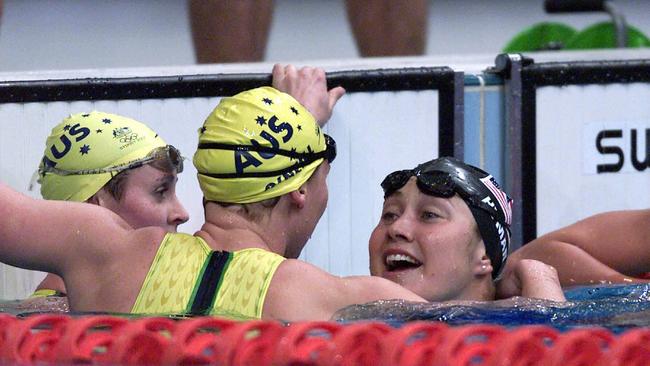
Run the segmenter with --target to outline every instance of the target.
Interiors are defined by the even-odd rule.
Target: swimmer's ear
[[[493,270],[492,263],[491,265],[491,260],[486,256],[488,255],[485,255],[481,257],[480,261],[477,262],[474,268],[474,273],[478,276],[491,275]]]
[[[306,198],[306,191],[302,186],[300,189],[293,191],[289,193],[289,197],[291,201],[298,209],[302,209],[304,207]]]

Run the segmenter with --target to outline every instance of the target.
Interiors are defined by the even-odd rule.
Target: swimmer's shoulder
[[[348,305],[384,299],[402,299],[414,301],[424,301],[420,297],[390,281],[379,277],[369,276],[359,276],[341,277],[333,275],[309,263],[295,259],[286,259],[278,266],[268,291],[264,309],[264,317],[294,321],[301,320],[330,319],[334,312]]]
[[[280,319],[289,321],[310,320],[325,320],[329,318],[331,310],[326,305],[327,294],[324,292],[337,292],[332,289],[333,281],[336,277],[331,275],[315,266],[303,261],[294,259],[286,259],[278,266],[270,283],[264,304],[263,313],[263,318]],[[329,289],[326,291],[319,291],[322,289]]]
[[[316,266],[305,261],[297,259],[285,259],[278,268],[278,279],[287,280],[294,280],[298,275],[304,274],[309,276],[320,277],[324,279],[336,279],[337,277],[330,274]]]
[[[147,227],[145,228],[135,229],[129,230],[128,234],[124,237],[122,241],[104,249],[103,258],[97,260],[97,266],[98,272],[101,272],[100,268],[108,272],[102,276],[108,276],[112,273],[129,273],[132,278],[144,278],[150,266],[167,237],[170,233],[159,227]]]
[[[112,247],[106,248],[107,254],[113,256],[124,259],[129,257],[135,260],[140,260],[155,256],[158,249],[170,233],[159,227],[144,227],[146,228],[133,229],[129,230],[125,236]]]
[[[179,233],[172,233],[165,230],[159,227],[148,227],[134,230],[132,235],[135,242],[148,247],[155,249],[157,248],[165,242],[173,239],[173,238],[185,240],[189,240],[194,238],[193,234]]]

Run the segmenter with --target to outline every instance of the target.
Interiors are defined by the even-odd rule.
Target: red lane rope
[[[395,330],[386,338],[382,362],[382,366],[391,366],[396,365],[405,366],[428,365],[432,364],[434,357],[439,346],[443,340],[443,336],[448,331],[449,327],[444,323],[419,321],[409,323],[401,328]]]
[[[383,341],[393,328],[383,323],[357,323],[342,327],[334,336],[333,340],[334,346],[333,348],[334,352],[330,354],[335,364],[345,365],[379,365],[384,346]]]
[[[125,327],[121,328],[119,333],[113,342],[112,352],[112,359],[120,364],[127,365],[157,365],[161,363],[164,352],[168,348],[175,329],[175,322],[167,318],[153,317],[155,318],[145,318],[130,322]]]
[[[174,330],[172,338],[168,347],[163,353],[161,364],[168,365],[189,365],[214,363],[217,357],[217,352],[221,352],[218,340],[220,335],[226,330],[238,324],[234,321],[220,318],[203,317],[184,320],[178,322]]]
[[[493,345],[496,352],[492,352],[486,363],[491,366],[522,366],[539,364],[539,361],[545,359],[549,351],[559,336],[558,331],[552,328],[544,326],[528,326],[515,329],[505,336],[499,338]]]
[[[643,328],[641,329],[635,329],[627,332],[618,337],[612,345],[610,352],[611,356],[611,365],[630,366],[635,366],[648,365],[650,362],[650,329]]]
[[[335,361],[333,359],[335,352],[335,345],[333,342],[333,338],[338,331],[343,327],[340,324],[331,322],[316,321],[312,322],[305,322],[295,323],[288,327],[284,333],[284,336],[278,341],[274,364],[279,365],[333,365]]]
[[[111,354],[109,351],[118,330],[128,323],[127,319],[105,316],[93,316],[74,319],[68,317],[68,328],[58,341],[54,354],[54,358],[57,362],[64,363],[89,363],[94,360],[99,361],[105,361]]]
[[[8,362],[23,363],[28,364],[40,361],[46,362],[53,361],[54,355],[53,350],[61,337],[64,333],[66,326],[69,322],[69,318],[63,315],[51,315],[47,314],[28,318],[23,320],[8,322],[2,352],[0,352],[0,360]]]
[[[547,362],[548,365],[558,366],[563,365],[569,366],[578,365],[596,365],[605,361],[608,357],[607,351],[615,339],[612,333],[604,329],[598,328],[593,328],[589,329],[584,329],[572,330],[561,335],[556,341],[553,347],[553,351],[548,353]]]
[[[271,365],[274,359],[276,347],[284,331],[284,327],[279,322],[271,321],[254,320],[240,323],[225,330],[219,339],[221,349],[216,352],[216,360],[218,365]]]
[[[194,318],[176,321],[161,317],[131,319],[107,316],[72,317],[60,314],[42,314],[20,319],[0,313],[0,364],[6,363],[30,365],[65,364],[174,365],[351,365],[409,366],[424,365],[549,365],[604,365],[637,366],[650,364],[650,328],[637,328],[617,336],[602,328],[585,328],[562,333],[548,326],[524,326],[508,330],[500,326],[482,324],[452,327],[442,323],[421,321],[409,323],[398,329],[379,322],[356,323],[345,325],[332,322],[302,322],[286,325],[273,321],[260,320],[241,322],[211,317]]]
[[[4,351],[9,346],[6,346],[7,335],[8,331],[13,323],[17,321],[16,317],[6,314],[0,314],[0,361],[4,359],[3,355]]]
[[[505,328],[494,325],[470,325],[456,328],[451,328],[445,333],[443,342],[439,346],[434,359],[433,365],[467,365],[486,364],[487,360],[492,354],[499,339],[507,334]]]

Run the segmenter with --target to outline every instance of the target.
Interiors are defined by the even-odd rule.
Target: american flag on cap
[[[480,180],[490,191],[497,200],[504,214],[505,221],[508,226],[511,225],[512,219],[512,199],[503,191],[501,189],[499,185],[494,178],[490,175],[480,179]]]

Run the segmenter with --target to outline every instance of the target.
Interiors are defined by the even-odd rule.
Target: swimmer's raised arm
[[[131,229],[120,217],[110,211],[94,205],[72,202],[37,200],[17,192],[4,184],[0,183],[0,224],[0,261],[11,265],[61,274],[72,266],[83,266],[86,259],[90,265],[92,261],[102,261],[111,246],[109,241],[119,241]],[[70,258],[81,259],[72,262]]]
[[[511,255],[513,261],[524,258],[540,260],[556,268],[563,286],[606,282],[621,283],[646,282],[632,277],[650,270],[650,217],[650,210],[631,210],[611,212],[595,215],[571,225],[540,237],[522,247]]]
[[[276,64],[273,68],[273,87],[292,96],[306,108],[313,116],[322,128],[330,118],[334,107],[337,102],[345,93],[345,89],[339,86],[327,91],[326,76],[324,70],[319,68],[307,67],[297,69],[292,65],[286,65]]]
[[[277,269],[269,288],[263,310],[265,318],[270,318],[294,321],[303,320],[329,320],[338,309],[354,304],[358,304],[385,299],[402,299],[410,301],[426,301],[414,293],[395,283],[379,277],[371,276],[362,276],[340,277],[334,276],[308,263],[298,260],[285,260]]]

